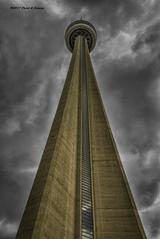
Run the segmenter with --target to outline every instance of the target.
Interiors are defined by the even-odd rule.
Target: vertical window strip
[[[90,153],[89,132],[88,108],[87,84],[86,63],[86,59],[85,55],[86,53],[85,44],[87,45],[83,36],[81,36],[81,65],[82,87],[82,166],[81,181],[82,179],[81,186],[81,239],[93,239],[93,217],[92,196],[91,175]]]

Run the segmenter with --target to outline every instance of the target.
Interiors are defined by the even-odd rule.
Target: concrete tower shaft
[[[17,234],[16,239],[146,239],[145,233],[123,168],[119,156],[109,123],[105,112],[92,65],[90,54],[96,43],[96,30],[88,21],[80,20],[70,24],[65,33],[66,44],[72,55],[67,76],[55,116],[33,185]]]

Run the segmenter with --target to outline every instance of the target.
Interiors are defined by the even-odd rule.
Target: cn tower
[[[90,56],[90,52],[95,48],[97,36],[95,27],[87,21],[83,20],[78,20],[71,23],[66,30],[65,35],[66,46],[72,55],[65,83],[57,109],[34,182],[19,228],[16,239],[147,239],[125,174],[105,111],[96,80]]]

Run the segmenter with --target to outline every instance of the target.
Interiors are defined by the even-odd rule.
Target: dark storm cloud
[[[146,222],[147,225],[150,231],[150,234],[151,238],[156,238],[157,234],[158,236],[160,232],[160,208],[156,209],[158,208],[153,208],[153,210],[150,210],[144,213],[145,214]]]
[[[155,49],[158,53],[160,50],[160,21],[159,21],[154,24],[150,26],[145,29],[145,32],[141,33],[138,34],[134,44],[132,48],[134,50],[132,51],[137,51],[141,49],[145,46]]]
[[[23,202],[25,198],[29,192],[30,185],[33,179],[33,176],[22,173],[17,174],[16,171],[14,172],[9,169],[7,170],[3,168],[3,166],[2,165],[0,175],[1,179],[0,186],[2,192],[1,197],[1,203],[0,212],[1,218],[5,218],[7,220],[11,222],[15,222],[15,219],[19,218],[21,216],[21,212],[23,208]],[[18,161],[23,159],[27,161],[29,156],[25,155],[21,155],[19,159],[16,160]],[[16,209],[16,210],[11,208],[13,204]],[[25,190],[22,189],[25,187]],[[8,158],[5,159],[8,160]]]
[[[63,33],[64,23],[63,19],[51,17],[46,11],[30,12],[24,13],[20,11],[15,11],[9,10],[9,2],[5,4],[0,3],[0,97],[0,129],[1,141],[0,164],[0,186],[1,190],[0,207],[0,238],[4,238],[9,239],[13,238],[17,229],[36,171],[46,139],[51,122],[51,116],[55,111],[55,105],[59,96],[59,87],[61,90],[61,83],[64,79],[61,70],[63,66],[63,61],[64,51],[61,51],[64,42]],[[58,37],[54,37],[57,33]],[[37,144],[33,144],[36,140]]]
[[[126,171],[135,196],[138,207],[142,209],[147,208],[153,205],[159,195],[160,170],[159,131],[159,118],[160,114],[159,107],[159,79],[160,75],[159,40],[159,22],[157,22],[151,26],[146,28],[143,33],[139,33],[132,45],[130,53],[117,59],[108,57],[99,67],[99,83],[105,104],[118,147],[124,158],[123,162],[126,168]],[[143,213],[145,224],[148,229],[148,235],[151,239],[158,235],[158,231],[160,227],[160,214],[156,214],[155,218],[152,216],[153,210],[151,214]],[[143,48],[145,44],[147,48]]]
[[[138,63],[138,58],[144,58],[144,63],[146,58],[148,58],[147,63],[141,65],[141,70],[135,63],[136,71],[136,75],[133,79],[135,83],[131,88],[134,87],[133,94],[134,103],[131,104],[129,99],[132,94],[129,90],[129,94],[128,100],[126,105],[123,101],[123,105],[126,107],[126,111],[131,115],[130,109],[136,109],[136,115],[135,112],[132,119],[126,117],[125,125],[130,125],[128,131],[129,129],[130,135],[126,139],[127,142],[136,142],[137,151],[140,151],[139,161],[137,161],[137,165],[135,167],[135,171],[138,172],[138,177],[132,172],[129,174],[133,177],[132,179],[135,183],[137,185],[135,194],[138,194],[137,199],[140,207],[146,207],[152,205],[158,196],[159,195],[160,169],[160,162],[159,157],[160,153],[159,148],[159,134],[158,136],[159,128],[159,118],[160,114],[158,100],[159,91],[154,91],[156,86],[158,89],[160,73],[159,67],[160,65],[160,22],[158,21],[146,28],[144,32],[138,34],[132,47],[132,50],[137,54],[136,58]],[[158,225],[160,227],[158,216],[156,216]],[[133,126],[136,121],[137,130]],[[128,86],[125,90],[129,89]],[[155,87],[153,88],[153,84]],[[127,136],[127,132],[125,135]],[[133,168],[129,170],[133,170]]]
[[[67,3],[66,2],[70,4],[72,6],[76,8],[80,7],[78,6],[83,6],[91,7],[93,10],[94,8],[96,13],[96,8],[102,11],[107,11],[105,16],[106,18],[108,14],[109,15],[111,16],[112,13],[119,11],[123,11],[126,16],[128,15],[129,18],[133,16],[138,14],[141,7],[141,5],[142,1],[136,1],[130,0],[126,1],[114,0],[116,1],[108,0],[88,0],[89,1],[82,0],[78,1],[68,0],[63,2]],[[101,8],[104,7],[106,8]],[[112,17],[113,19],[113,16]]]
[[[117,59],[107,63],[101,70],[100,75],[101,75],[100,84],[103,93],[106,97],[105,100],[106,106],[110,112],[109,116],[113,114],[112,107],[115,111],[117,116],[110,119],[114,125],[115,129],[117,128],[121,129],[121,133],[117,139],[119,144],[123,148],[123,152],[127,150],[133,154],[137,152],[144,154],[152,148],[157,146],[158,139],[157,134],[157,130],[159,123],[159,114],[156,107],[153,103],[153,99],[150,94],[151,86],[156,81],[160,74],[159,64],[159,60],[156,56],[152,61],[153,62],[148,62],[143,65],[139,66],[138,59],[139,56],[137,56],[134,61],[128,57],[118,60]],[[110,99],[108,104],[107,103],[107,99]],[[113,105],[109,105],[110,101]],[[141,160],[145,160],[144,156]],[[160,170],[157,168],[157,172]]]
[[[126,26],[126,24],[129,20],[137,18],[141,15],[143,11],[142,4],[143,1],[139,0],[134,0],[136,1],[130,0],[121,1],[119,0],[99,0],[101,1],[95,0],[94,1],[88,0],[89,1],[82,0],[78,1],[68,0],[63,2],[67,3],[66,2],[73,8],[76,13],[79,13],[79,10],[82,6],[87,8],[88,10],[86,14],[82,12],[82,16],[94,23],[96,27],[101,26],[102,28],[102,26],[106,28],[108,27],[108,34],[114,35],[115,34],[121,29]],[[74,19],[74,14],[73,17]]]
[[[118,56],[119,52],[111,55],[103,46],[103,51],[99,55],[95,53],[95,63],[99,58],[98,72],[97,78],[100,86],[103,98],[120,153],[124,156],[123,162],[137,203],[138,208],[147,208],[153,205],[159,196],[160,168],[159,133],[159,118],[160,114],[159,109],[159,87],[160,65],[159,50],[160,26],[159,21],[154,21],[154,24],[148,24],[149,26],[143,28],[137,35],[130,48],[130,52],[123,56]],[[148,232],[148,238],[157,238],[160,226],[160,214],[156,213],[155,218],[153,209],[149,214],[146,209],[146,213],[142,214],[144,223]],[[119,41],[119,48],[121,48],[121,44]],[[108,57],[104,56],[108,53]]]
[[[57,29],[57,19],[52,20],[46,12],[38,13],[29,13],[24,15],[19,12],[9,11],[9,12],[1,7],[0,24],[0,53],[1,69],[0,74],[1,78],[0,85],[1,126],[7,118],[9,119],[15,115],[15,120],[24,122],[24,119],[28,113],[27,111],[31,111],[34,105],[34,101],[31,106],[29,97],[34,97],[37,93],[37,98],[40,97],[37,92],[38,88],[41,95],[41,91],[46,91],[45,94],[49,102],[50,88],[46,86],[53,85],[53,92],[56,87],[56,82],[51,81],[53,77],[49,75],[53,69],[51,62],[55,61],[54,70],[57,68],[59,58],[58,57],[60,50],[56,45],[63,45],[63,31],[61,31],[64,23],[60,20],[58,21],[60,27]],[[20,119],[16,119],[16,115],[17,111],[23,111],[23,115],[19,115]],[[61,34],[59,38],[55,38],[55,34]],[[44,102],[46,109],[49,105]],[[53,60],[57,58],[57,61]]]
[[[9,0],[4,4],[0,3],[0,127],[1,141],[0,164],[0,186],[1,190],[0,207],[0,238],[13,239],[14,235],[25,205],[46,140],[65,76],[69,61],[69,55],[65,59],[64,40],[64,30],[71,18],[77,19],[86,12],[86,20],[90,20],[96,26],[98,33],[98,39],[97,46],[92,56],[95,64],[97,79],[100,86],[104,102],[119,149],[122,154],[128,177],[135,195],[138,206],[145,213],[142,213],[150,238],[154,238],[158,233],[160,226],[160,214],[157,206],[152,210],[147,211],[155,202],[159,196],[160,167],[159,154],[159,141],[158,134],[159,128],[158,79],[160,75],[159,59],[159,24],[156,20],[151,24],[147,24],[147,14],[151,20],[158,6],[156,2],[149,9],[142,4],[146,2],[150,5],[149,1],[114,0],[86,1],[82,0],[78,1],[67,0],[58,4],[50,0],[46,2],[36,1],[45,7],[45,11],[30,12],[13,11],[9,10]],[[132,36],[123,34],[129,25],[135,21],[137,25],[145,25],[133,41]],[[118,50],[122,48],[122,39],[127,38],[123,45],[128,44],[128,49],[124,55]],[[105,49],[112,49],[112,55]],[[134,31],[134,35],[140,30]]]

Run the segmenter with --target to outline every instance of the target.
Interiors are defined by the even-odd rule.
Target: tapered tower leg
[[[94,48],[96,41],[96,30],[88,21],[80,20],[70,24],[66,31],[65,36],[66,44],[68,48],[72,53],[72,57],[67,77],[54,120],[38,170],[19,228],[16,239],[144,239],[146,238],[140,218],[125,175],[112,134],[111,130],[103,105],[95,77],[90,57],[90,53]]]
[[[98,87],[96,81],[90,57],[88,49],[86,49],[86,61],[88,84],[89,105],[90,143],[91,158],[94,202],[94,211],[95,233],[95,239],[144,239],[146,238],[141,221],[138,214],[137,209],[132,196],[126,176],[118,154],[118,153],[111,130],[103,105]]]
[[[77,37],[74,49],[66,81],[56,114],[40,164],[25,210],[16,239],[73,239],[75,234],[75,218],[76,196],[76,191],[77,147],[78,139],[77,135],[78,129],[78,101],[79,87],[80,39]]]

